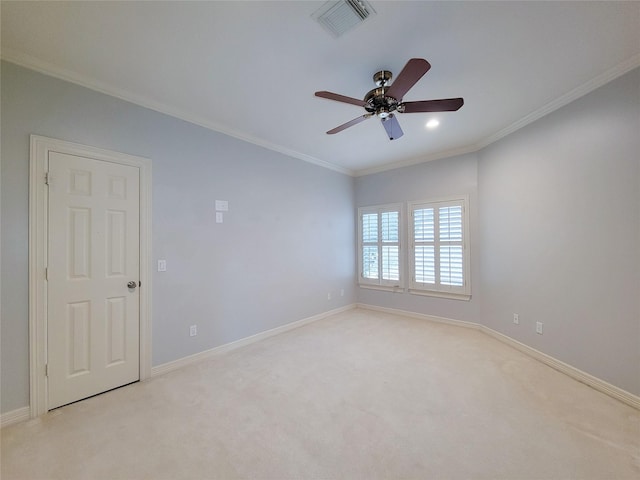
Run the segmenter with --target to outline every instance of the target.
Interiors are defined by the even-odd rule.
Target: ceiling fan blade
[[[364,107],[368,104],[362,100],[326,91],[319,91],[315,92],[315,96],[332,100],[356,105]]]
[[[328,134],[334,134],[340,132],[369,118],[373,115],[371,114],[365,114],[341,125],[333,129],[326,132]]]
[[[385,129],[390,140],[394,140],[399,138],[403,136],[403,132],[398,122],[396,117],[392,114],[386,118],[381,120],[382,125]]]
[[[403,103],[404,108],[403,113],[434,112],[456,111],[462,107],[464,103],[463,98],[453,98],[449,99],[429,100],[422,101],[408,102]]]
[[[403,69],[398,75],[387,91],[387,95],[401,101],[403,97],[415,84],[431,67],[431,66],[426,60],[418,58],[414,58],[409,60]]]

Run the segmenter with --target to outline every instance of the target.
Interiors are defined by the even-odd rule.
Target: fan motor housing
[[[390,113],[396,110],[399,102],[394,98],[387,95],[386,94],[387,87],[382,86],[371,90],[365,95],[364,100],[368,105],[364,107],[369,113],[373,113],[381,118],[385,118]]]
[[[382,70],[373,74],[373,80],[377,87],[368,92],[363,99],[367,104],[364,109],[370,113],[377,115],[379,118],[384,119],[388,117],[392,112],[397,110],[398,102],[395,98],[386,95],[389,83],[392,77],[392,73],[387,70]]]

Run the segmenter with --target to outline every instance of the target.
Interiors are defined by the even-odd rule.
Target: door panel
[[[75,376],[90,373],[90,346],[91,306],[89,301],[81,302],[69,303],[67,307],[67,314],[66,335],[69,337],[66,339],[67,357],[69,362],[67,376]]]
[[[48,408],[54,408],[135,381],[139,379],[139,290],[126,287],[129,281],[139,282],[139,168],[66,154],[49,152],[48,298],[47,351],[48,363]]]

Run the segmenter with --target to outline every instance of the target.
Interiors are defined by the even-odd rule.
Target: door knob
[[[135,281],[130,281],[130,283],[129,281],[127,285],[128,287],[128,288],[132,289],[136,288],[137,285]]]

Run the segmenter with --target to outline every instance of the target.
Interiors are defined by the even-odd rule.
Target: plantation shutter
[[[410,251],[411,283],[411,289],[468,295],[467,267],[468,263],[468,256],[465,246],[466,227],[465,214],[466,199],[424,203],[409,203],[411,216],[410,231],[411,247]]]
[[[365,284],[396,287],[400,285],[401,276],[400,247],[400,205],[388,205],[379,207],[367,207],[359,209],[359,244],[360,283]]]
[[[380,214],[382,235],[381,238],[382,262],[381,277],[383,280],[398,281],[400,277],[399,274],[399,212],[394,211],[390,212],[383,212]]]
[[[438,210],[438,219],[440,246],[440,283],[443,285],[460,286],[464,286],[463,267],[463,247],[462,226],[463,222],[462,215],[462,205],[440,207]]]

